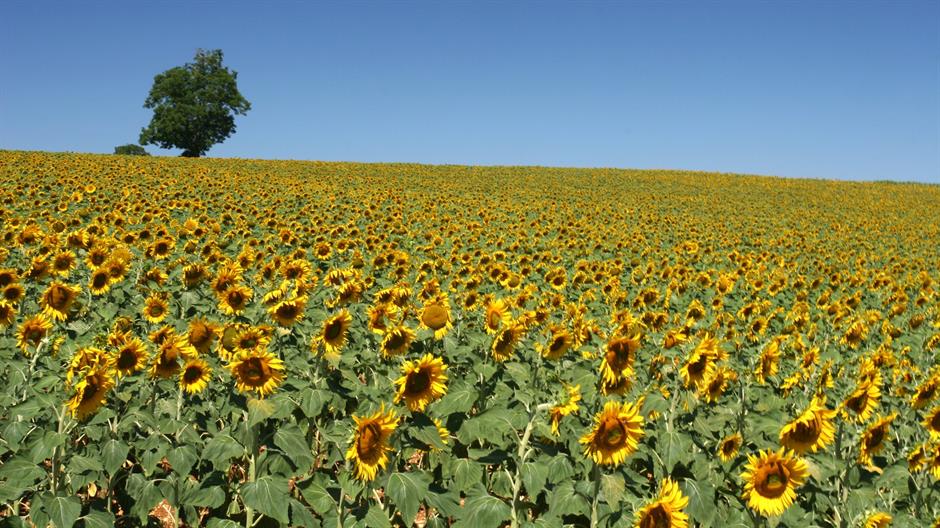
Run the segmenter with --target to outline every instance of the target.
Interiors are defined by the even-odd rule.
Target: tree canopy
[[[214,144],[221,143],[235,132],[234,115],[245,115],[251,106],[238,90],[236,82],[237,73],[222,65],[223,54],[220,49],[208,51],[200,49],[196,53],[193,62],[170,69],[155,76],[153,85],[143,107],[153,110],[154,114],[148,126],[142,129],[139,140],[142,145],[155,144],[162,148],[178,148],[183,150],[182,157],[198,157],[206,153]]]
[[[149,153],[142,146],[135,144],[124,144],[126,145],[116,146],[114,150],[114,154],[119,155],[134,155],[149,156]]]

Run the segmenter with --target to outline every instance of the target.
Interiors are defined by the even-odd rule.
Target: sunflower
[[[212,345],[218,337],[217,333],[216,325],[210,323],[204,319],[195,319],[189,322],[187,337],[189,344],[200,354],[207,354],[211,348]]]
[[[150,371],[150,376],[164,379],[168,379],[174,376],[180,372],[181,366],[179,362],[180,359],[189,359],[194,358],[198,355],[196,351],[189,343],[187,337],[174,335],[169,337],[163,341],[156,356],[152,360]]]
[[[739,433],[735,433],[726,437],[718,444],[717,453],[722,462],[729,462],[735,459],[741,446],[743,443],[743,436]]]
[[[256,391],[260,399],[273,393],[283,380],[285,367],[283,361],[270,352],[260,347],[250,350],[243,350],[237,353],[227,367],[235,379],[237,389],[241,392],[247,392]]]
[[[920,409],[926,406],[940,391],[940,376],[933,375],[918,386],[913,397],[911,399],[911,406],[915,409]]]
[[[405,325],[400,325],[386,332],[382,340],[380,347],[382,357],[387,358],[404,354],[409,348],[416,336],[415,332],[409,327]]]
[[[148,360],[148,356],[145,344],[137,337],[123,338],[120,343],[116,343],[119,347],[113,354],[113,362],[114,368],[118,376],[124,376],[131,375],[145,368]]]
[[[574,339],[571,333],[565,327],[558,325],[551,325],[549,329],[551,336],[547,343],[543,345],[540,343],[536,345],[537,351],[545,358],[551,360],[558,360],[573,346]]]
[[[886,417],[880,417],[875,420],[862,435],[860,442],[859,456],[858,459],[860,463],[868,467],[874,467],[873,456],[879,453],[884,449],[890,428],[891,422],[897,417],[897,413],[893,413]]]
[[[566,402],[555,405],[549,409],[549,415],[551,423],[551,429],[553,435],[559,435],[559,425],[562,418],[577,412],[580,409],[578,403],[581,399],[580,385],[573,385],[563,384],[567,395]]]
[[[47,335],[48,331],[52,328],[52,323],[46,315],[42,314],[38,314],[20,324],[17,333],[17,344],[24,353],[28,353],[31,348],[35,349]]]
[[[637,449],[639,440],[644,435],[643,426],[644,421],[636,404],[625,402],[621,404],[614,401],[606,402],[602,411],[596,414],[593,429],[579,439],[580,443],[585,444],[585,455],[591,458],[598,465],[621,465],[627,457]]]
[[[922,423],[929,431],[931,438],[936,439],[940,439],[940,405],[935,407],[927,414]]]
[[[864,521],[863,528],[887,528],[891,525],[893,518],[890,514],[883,512],[875,512],[868,516]]]
[[[687,341],[689,337],[685,328],[681,328],[674,330],[669,330],[663,338],[662,347],[666,349],[670,349]]]
[[[0,296],[0,301],[4,301],[13,304],[19,303],[25,295],[25,289],[20,283],[11,283],[4,287]]]
[[[15,319],[17,311],[14,305],[4,300],[0,300],[0,328],[5,328],[11,326]]]
[[[107,394],[114,385],[114,380],[106,367],[99,366],[83,370],[80,381],[75,384],[73,396],[67,401],[66,405],[72,416],[81,420],[94,413],[104,404]]]
[[[507,360],[512,356],[516,344],[521,338],[524,331],[524,327],[516,322],[512,322],[498,333],[494,339],[491,346],[491,353],[494,359],[498,362],[502,362]]]
[[[700,387],[700,395],[709,403],[715,403],[724,392],[729,382],[733,381],[737,379],[737,373],[729,367],[725,366],[720,366],[712,369],[710,375],[705,379]]]
[[[304,295],[283,300],[268,309],[268,313],[277,324],[283,327],[291,326],[303,317],[307,299]]]
[[[715,367],[711,354],[702,351],[697,347],[691,351],[685,362],[680,369],[685,387],[700,387],[704,386],[706,380],[712,378]]]
[[[396,428],[398,421],[393,409],[386,412],[383,403],[380,410],[370,416],[360,417],[354,414],[353,419],[356,425],[346,453],[346,459],[355,463],[355,477],[362,481],[370,481],[374,480],[379,470],[385,468],[389,460],[388,453],[393,450],[389,445],[389,438]]]
[[[501,299],[492,299],[486,303],[484,321],[484,327],[487,333],[494,335],[500,330],[501,326],[510,324],[512,315],[509,308],[505,301]]]
[[[78,289],[60,282],[53,282],[44,292],[41,297],[40,304],[43,309],[42,313],[56,321],[63,321],[67,319],[70,311],[79,293]]]
[[[835,434],[835,429],[831,421],[838,412],[828,409],[825,405],[825,400],[816,398],[812,401],[810,405],[802,414],[791,421],[782,428],[779,434],[781,445],[793,451],[797,454],[803,454],[807,452],[816,452],[833,442]]]
[[[600,367],[601,380],[609,384],[614,384],[621,379],[632,377],[634,365],[640,345],[640,334],[636,333],[629,336],[613,338],[606,345],[605,352]]]
[[[747,499],[749,508],[764,516],[776,516],[781,514],[796,500],[796,489],[802,485],[808,476],[808,467],[805,461],[782,448],[776,452],[769,449],[754,455],[748,455],[748,463],[741,477],[745,484],[743,497]]]
[[[881,396],[880,383],[881,377],[879,373],[874,380],[863,381],[859,383],[853,391],[844,401],[842,405],[844,415],[848,416],[851,414],[857,423],[863,423],[867,421],[876,407]]]
[[[398,315],[399,311],[398,307],[390,303],[378,303],[369,308],[367,312],[368,318],[368,326],[371,331],[378,335],[384,335],[389,328],[390,321]]]
[[[662,481],[658,497],[636,512],[636,521],[635,528],[687,528],[689,517],[682,510],[688,505],[689,499],[683,495],[677,483],[667,477]]]
[[[76,254],[72,251],[68,250],[59,253],[54,256],[51,263],[53,272],[57,275],[63,277],[67,277],[75,266],[76,262]]]
[[[79,376],[85,371],[92,368],[110,369],[112,366],[112,357],[103,350],[95,347],[83,347],[75,352],[70,360],[69,365],[66,371],[66,385],[70,386],[74,377]]]
[[[221,300],[229,288],[237,285],[241,280],[243,271],[238,262],[230,262],[221,268],[217,275],[211,284],[211,289]]]
[[[338,360],[342,349],[346,344],[348,331],[352,322],[351,316],[347,309],[341,309],[341,310],[323,322],[320,334],[312,342],[315,354],[322,345],[323,351],[323,357],[330,361],[334,361]]]
[[[757,364],[753,373],[759,384],[763,385],[767,379],[775,375],[778,371],[780,355],[780,345],[783,340],[778,337],[773,339],[762,351],[759,357]]]
[[[92,294],[96,296],[102,295],[108,292],[112,284],[111,276],[106,268],[98,268],[93,272],[89,281],[88,287]]]
[[[442,339],[452,327],[452,319],[449,301],[446,294],[440,294],[425,303],[421,311],[419,319],[422,328],[428,329],[434,332],[434,338],[438,340]]]
[[[226,315],[238,315],[242,313],[253,296],[253,291],[247,286],[235,284],[229,287],[220,297],[218,305],[218,309]]]
[[[143,314],[147,321],[153,324],[159,324],[167,316],[169,309],[168,303],[165,296],[156,293],[152,293],[145,301],[145,305],[143,309]]]
[[[436,358],[429,353],[418,360],[405,362],[401,367],[402,376],[395,381],[397,392],[394,402],[398,403],[403,399],[411,412],[423,412],[427,405],[445,395],[447,391],[446,383],[448,378],[445,372],[447,366],[441,358]]]
[[[204,390],[207,386],[210,379],[211,369],[206,361],[196,358],[188,360],[181,370],[179,380],[180,388],[191,395],[196,394]]]

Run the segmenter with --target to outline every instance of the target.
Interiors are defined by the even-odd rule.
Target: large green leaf
[[[245,504],[267,516],[285,524],[289,523],[288,509],[289,501],[288,484],[286,479],[264,476],[255,481],[244,484],[240,490],[240,494]]]
[[[422,500],[428,491],[428,487],[432,480],[430,476],[421,472],[410,472],[406,473],[396,472],[389,476],[386,486],[386,493],[398,508],[406,525],[411,526],[418,511]]]
[[[82,507],[81,502],[77,497],[71,496],[56,496],[43,499],[43,506],[55,528],[71,528],[79,518]]]
[[[503,500],[488,494],[483,488],[479,487],[466,499],[460,519],[454,526],[460,528],[497,527],[510,519],[512,510],[510,506]]]
[[[102,446],[101,453],[102,462],[104,469],[108,474],[113,476],[126,460],[129,452],[129,446],[122,441],[111,439]]]
[[[275,434],[274,439],[275,445],[282,450],[295,466],[301,474],[306,473],[313,463],[314,459],[311,446],[309,445],[303,432],[296,424],[289,424],[279,428]]]

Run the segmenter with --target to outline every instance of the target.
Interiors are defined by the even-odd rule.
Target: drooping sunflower
[[[146,320],[153,324],[158,324],[164,320],[168,313],[169,309],[167,300],[164,296],[153,292],[145,301],[145,305],[143,309],[143,314]]]
[[[511,321],[512,315],[508,305],[503,299],[491,299],[485,304],[484,327],[487,333],[494,335],[499,331],[501,326],[509,324]]]
[[[177,375],[181,370],[180,360],[195,358],[198,354],[194,348],[190,345],[186,337],[173,335],[162,342],[159,346],[158,352],[152,361],[149,373],[151,377],[158,377],[164,379],[168,379]]]
[[[860,440],[858,461],[866,467],[874,467],[873,456],[884,450],[886,443],[889,438],[890,427],[892,423],[897,416],[897,413],[893,413],[885,417],[879,417],[864,431]]]
[[[732,368],[722,365],[712,369],[710,374],[703,382],[700,388],[700,395],[709,403],[715,403],[721,396],[724,392],[729,382],[731,382],[737,379],[737,374]]]
[[[322,346],[323,352],[323,357],[330,361],[335,361],[339,359],[342,349],[346,345],[348,331],[352,322],[352,318],[348,310],[344,308],[323,322],[320,334],[313,341],[315,355]]]
[[[381,354],[383,358],[388,358],[404,354],[409,348],[416,336],[416,332],[406,325],[399,325],[385,333],[380,346]]]
[[[931,438],[936,439],[940,439],[940,404],[929,411],[922,422],[922,424],[926,427],[930,434]]]
[[[66,371],[66,385],[71,386],[73,378],[80,377],[86,370],[94,368],[99,368],[107,370],[112,367],[112,357],[103,350],[99,348],[91,347],[84,347],[75,351],[69,362],[69,365]]]
[[[42,313],[48,317],[56,321],[65,321],[68,317],[71,309],[79,293],[79,289],[69,285],[59,282],[52,282],[41,296],[40,303],[43,309]]]
[[[94,413],[104,404],[108,393],[115,383],[106,366],[98,366],[84,370],[81,374],[81,379],[75,384],[73,396],[67,401],[66,405],[71,415],[77,419],[82,420]]]
[[[362,481],[370,481],[374,480],[379,470],[385,468],[389,461],[388,453],[393,450],[389,445],[390,437],[397,427],[398,420],[393,409],[386,412],[383,403],[381,409],[370,416],[360,417],[354,414],[353,419],[356,425],[346,453],[346,459],[355,463],[355,477]]]
[[[17,311],[14,305],[4,300],[0,300],[0,328],[5,328],[11,326],[15,320]]]
[[[574,339],[571,333],[564,327],[560,325],[551,325],[549,328],[550,336],[548,342],[543,345],[540,343],[536,345],[537,351],[545,358],[551,360],[558,360],[573,346]]]
[[[776,516],[781,514],[797,499],[796,491],[804,482],[809,474],[806,461],[780,447],[778,451],[768,449],[755,455],[748,455],[748,463],[741,477],[745,484],[743,497],[747,499],[749,508],[764,516]]]
[[[689,517],[682,510],[687,506],[689,501],[688,497],[684,496],[677,483],[667,477],[662,481],[658,497],[644,506],[636,512],[636,519],[635,528],[687,528]]]
[[[89,281],[88,287],[92,294],[96,296],[102,295],[108,292],[112,284],[111,276],[108,270],[103,268],[99,268],[93,271]]]
[[[877,406],[881,395],[880,384],[881,386],[881,377],[878,373],[875,378],[859,382],[854,390],[844,401],[842,405],[844,415],[851,416],[857,423],[863,423],[867,421]]]
[[[190,321],[187,334],[187,338],[190,344],[200,354],[207,354],[218,337],[216,325],[204,319],[195,319]]]
[[[717,453],[722,462],[729,462],[735,459],[741,446],[743,443],[743,436],[739,433],[735,433],[726,437],[718,444]]]
[[[715,367],[711,355],[703,352],[697,348],[692,350],[688,357],[680,369],[685,387],[696,387],[701,388],[704,384],[706,380],[712,377]]]
[[[394,323],[394,319],[399,315],[400,311],[398,307],[390,303],[377,303],[369,308],[367,312],[368,318],[368,326],[371,331],[378,335],[384,335],[388,330],[390,326]]]
[[[118,344],[118,348],[113,354],[113,360],[114,368],[118,376],[128,376],[144,369],[148,360],[148,356],[145,344],[137,337],[123,338]]]
[[[447,334],[452,327],[452,318],[449,300],[446,294],[441,293],[426,302],[421,310],[419,318],[421,327],[433,331],[435,339],[440,340]]]
[[[606,403],[602,411],[596,414],[593,429],[579,439],[580,443],[585,444],[585,455],[591,458],[598,465],[621,465],[629,455],[636,451],[640,439],[644,434],[643,428],[644,420],[637,405],[629,402],[619,403],[614,400]]]
[[[915,409],[920,409],[926,406],[940,391],[940,376],[935,374],[919,385],[911,399],[911,406]]]
[[[190,395],[199,393],[206,388],[211,377],[211,369],[205,360],[196,358],[188,360],[180,372],[179,383],[181,388]]]
[[[285,368],[283,361],[270,352],[260,347],[250,350],[243,350],[237,353],[227,367],[235,379],[237,389],[241,392],[257,392],[259,399],[273,393],[283,380]]]
[[[303,317],[307,299],[304,295],[283,300],[270,308],[268,312],[271,318],[279,325],[283,327],[290,327]]]
[[[804,412],[784,426],[780,431],[779,438],[782,445],[798,454],[803,454],[807,452],[815,452],[826,447],[834,441],[835,431],[832,421],[837,412],[827,408],[823,399],[815,398]]]
[[[557,436],[559,433],[559,425],[562,418],[577,412],[580,409],[578,403],[581,399],[580,385],[571,385],[565,384],[564,387],[567,394],[567,399],[562,403],[555,405],[549,409],[549,414],[552,434]]]
[[[30,349],[35,349],[47,335],[49,331],[52,327],[52,323],[46,315],[42,314],[37,314],[20,324],[17,331],[17,343],[19,347],[24,353],[29,353]]]
[[[491,353],[494,359],[498,362],[502,362],[507,360],[513,355],[516,343],[521,339],[524,331],[524,327],[516,322],[512,322],[507,326],[503,327],[493,340],[491,347]]]
[[[402,376],[395,381],[397,392],[394,402],[397,403],[403,400],[412,412],[423,412],[427,405],[443,396],[447,391],[446,383],[448,378],[445,372],[447,366],[441,358],[436,358],[429,353],[416,361],[406,361],[401,367]]]
[[[239,315],[244,311],[253,295],[253,290],[245,285],[236,284],[229,287],[219,298],[218,309],[226,315]]]
[[[617,337],[608,341],[605,348],[605,352],[600,365],[600,376],[603,382],[614,385],[620,379],[632,377],[634,365],[640,345],[640,334],[636,333],[629,336]]]

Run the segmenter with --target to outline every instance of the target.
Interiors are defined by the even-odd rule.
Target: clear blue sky
[[[940,1],[564,3],[534,2],[206,3],[6,1],[0,5],[0,148],[110,152],[115,145],[135,141],[151,114],[141,106],[156,73],[191,60],[196,47],[224,49],[226,65],[239,72],[239,87],[254,109],[237,120],[238,133],[210,151],[209,156],[477,164],[520,164],[692,169],[822,178],[940,181]],[[153,153],[177,154],[150,146]]]

